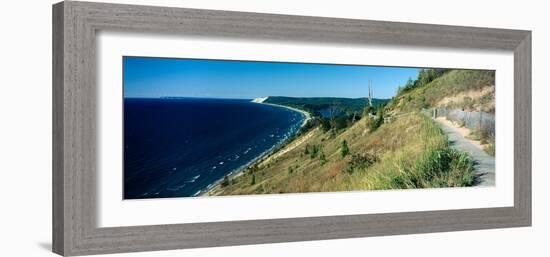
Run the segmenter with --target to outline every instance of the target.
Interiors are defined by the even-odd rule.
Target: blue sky
[[[165,96],[224,98],[232,98],[249,99],[266,96],[319,97],[344,97],[355,98],[368,96],[368,81],[372,80],[373,89],[375,98],[390,98],[395,95],[398,86],[404,85],[409,78],[416,79],[419,69],[413,68],[316,64],[287,63],[244,61],[205,60],[159,58],[137,57],[124,57],[124,97],[131,97],[154,98]]]

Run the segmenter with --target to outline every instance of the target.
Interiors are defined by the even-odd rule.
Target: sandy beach
[[[298,112],[302,113],[305,117],[305,118],[301,126],[302,128],[311,118],[311,117],[310,113],[307,112],[299,109],[287,106],[274,104],[262,102],[261,104],[269,105],[273,106],[280,107],[292,110]]]

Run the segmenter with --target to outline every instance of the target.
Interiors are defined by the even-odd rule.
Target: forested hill
[[[350,115],[355,113],[362,114],[364,109],[368,104],[368,98],[347,98],[325,97],[310,97],[306,98],[275,96],[270,96],[263,102],[268,103],[282,105],[298,108],[309,112],[315,116],[322,116],[322,113],[329,111]],[[372,102],[374,106],[382,106],[390,100],[388,99],[379,99],[373,98]]]

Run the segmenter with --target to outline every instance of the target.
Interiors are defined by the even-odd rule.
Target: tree
[[[426,69],[421,69],[418,76],[416,83],[417,88],[418,87],[421,87],[429,83],[430,81],[429,75],[429,71]]]
[[[320,146],[314,144],[310,149],[310,158],[313,159],[316,157],[318,152],[319,152]]]
[[[343,158],[347,155],[349,154],[349,148],[346,140],[344,140],[342,141],[341,150],[341,157]]]
[[[363,116],[366,117],[367,117],[374,112],[375,108],[374,110],[374,107],[370,106],[366,106],[363,111]]]
[[[329,131],[331,129],[331,125],[329,119],[325,118],[320,118],[320,122],[322,130],[325,132]]]
[[[334,103],[329,106],[329,113],[331,120],[331,124],[336,116],[337,116],[338,112],[338,106]]]
[[[431,82],[440,77],[448,71],[447,69],[421,69],[416,80],[412,80],[411,78],[408,79],[404,86],[399,86],[397,90],[397,96],[401,95],[415,88],[424,86]]]
[[[255,185],[256,181],[255,174],[253,174],[251,180],[251,184],[250,182],[251,185]]]
[[[374,132],[377,129],[383,124],[384,120],[383,108],[382,108],[378,110],[377,115],[373,122],[370,122],[369,125],[369,130],[370,132]]]
[[[402,94],[404,90],[404,87],[400,86],[398,86],[396,94],[398,96]]]
[[[409,78],[406,83],[403,91],[406,92],[414,88],[415,84],[415,80],[414,82],[411,78]]]
[[[447,71],[444,69],[421,69],[418,76],[417,80],[415,82],[415,86],[417,87],[421,87],[426,85],[439,77],[445,73]]]
[[[323,151],[321,151],[319,158],[321,162],[321,166],[322,165],[326,163],[326,159],[325,155]]]
[[[332,128],[338,131],[342,129],[346,128],[347,124],[347,116],[340,116],[333,119],[332,120],[332,125],[331,123]]]

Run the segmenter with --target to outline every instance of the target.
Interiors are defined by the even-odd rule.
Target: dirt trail
[[[469,134],[469,130],[465,128],[460,128],[455,126],[443,117],[434,119],[448,136],[451,147],[468,153],[475,162],[474,167],[480,179],[480,183],[476,186],[495,186],[495,158],[486,153],[479,142],[465,138],[465,136]]]

